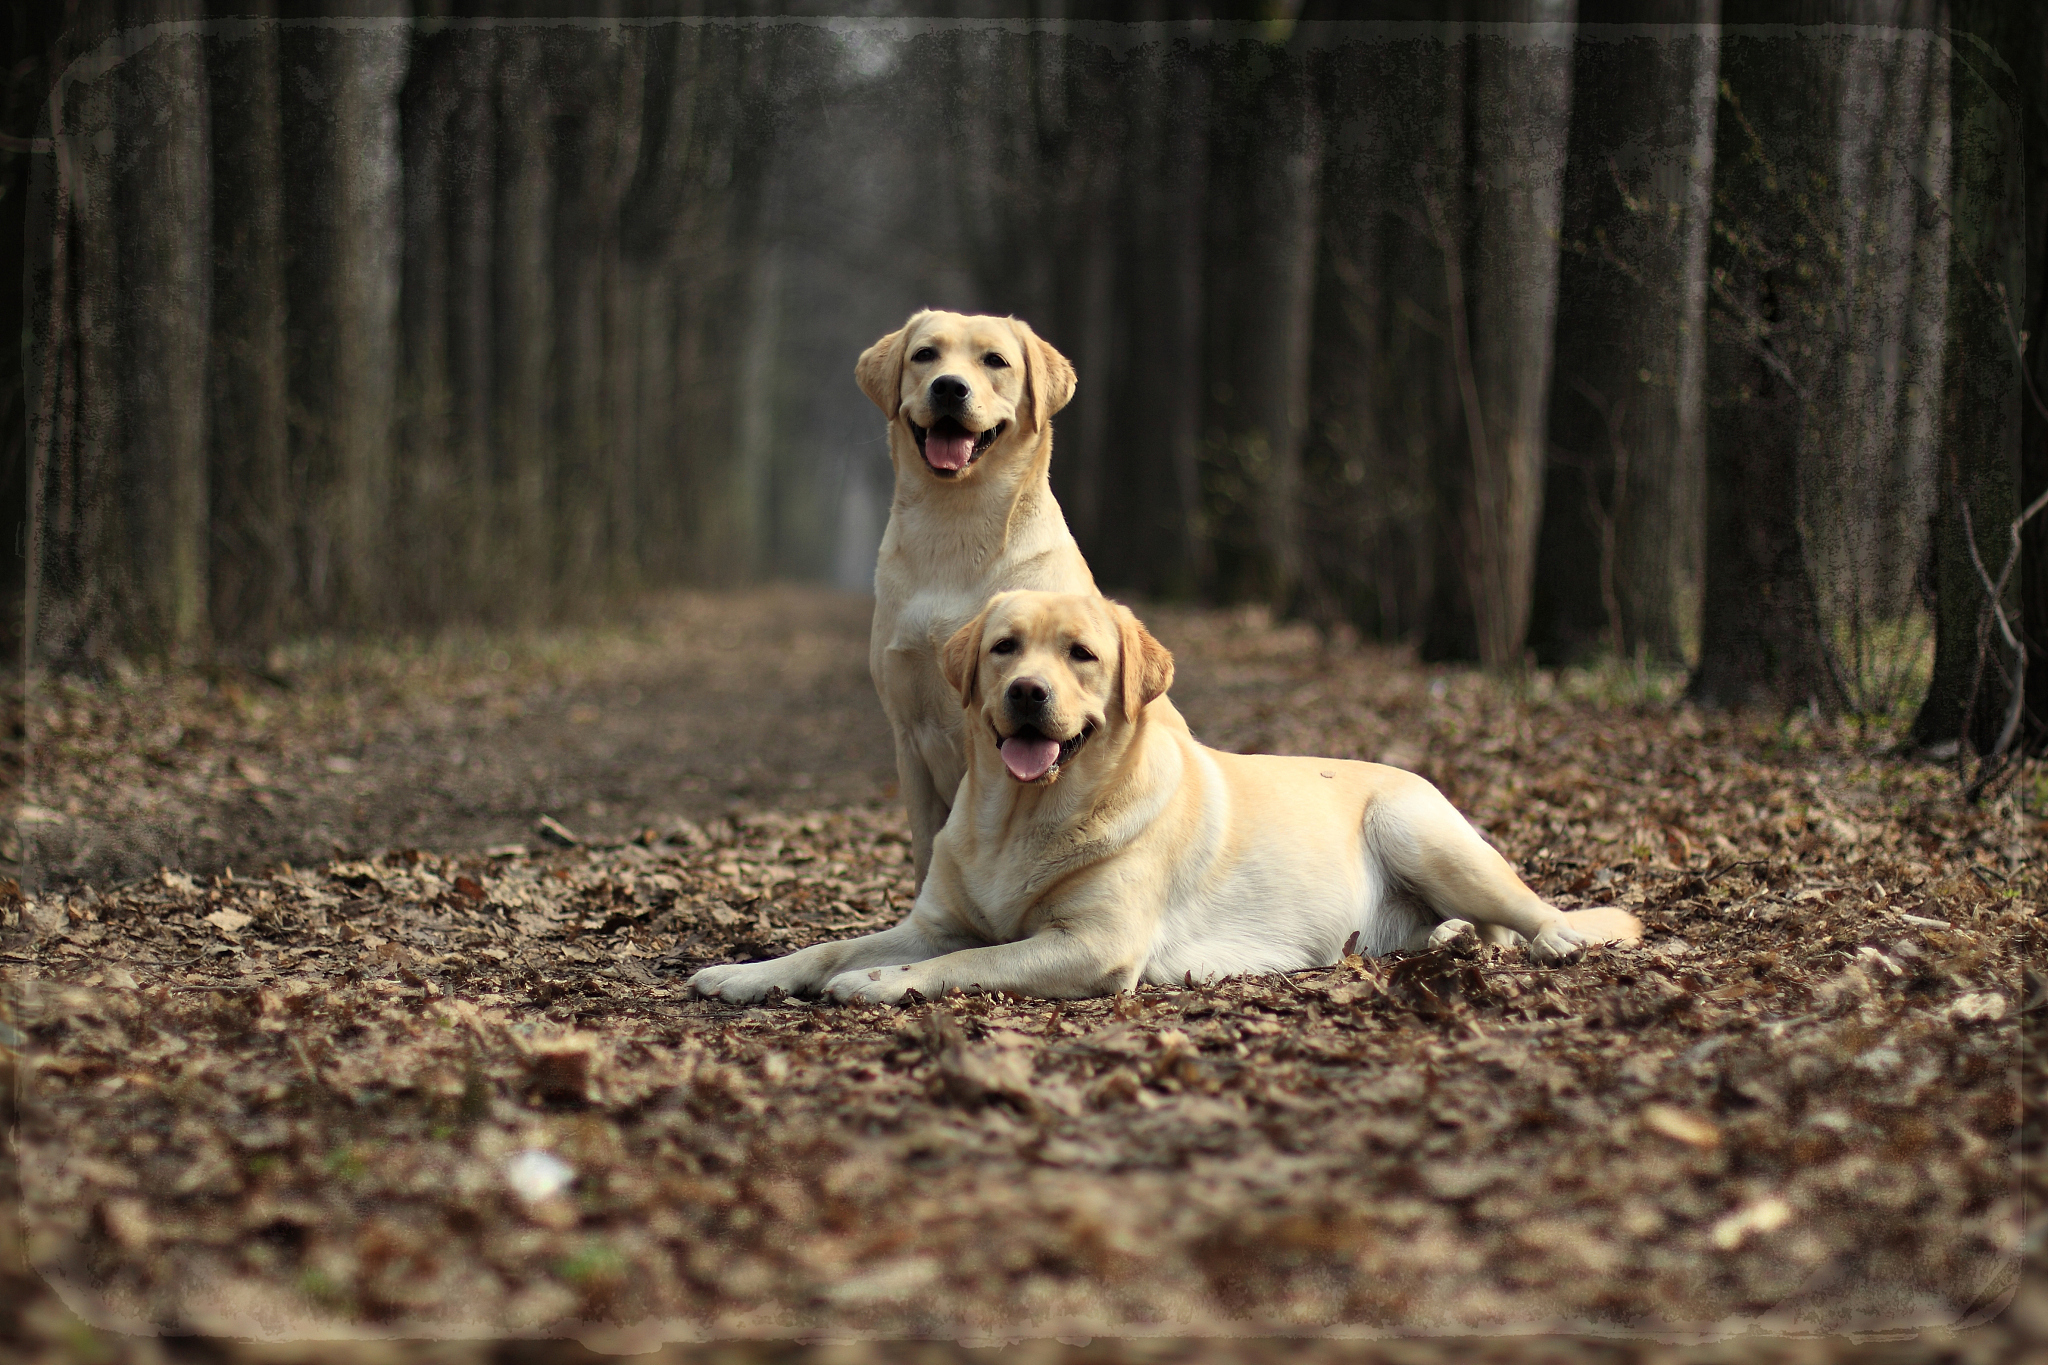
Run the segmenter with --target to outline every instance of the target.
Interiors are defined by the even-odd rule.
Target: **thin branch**
[[[1441,202],[1432,190],[1424,189],[1423,198],[1432,233],[1443,260],[1453,359],[1464,411],[1469,451],[1473,464],[1472,501],[1459,509],[1468,535],[1466,576],[1473,600],[1480,656],[1489,668],[1508,668],[1515,663],[1508,655],[1509,642],[1499,636],[1508,616],[1499,567],[1491,561],[1485,548],[1498,531],[1502,519],[1498,505],[1498,475],[1491,457],[1472,357],[1459,245],[1447,222]]]
[[[1998,674],[2009,690],[2008,708],[1997,739],[1981,758],[1976,775],[1965,783],[1964,800],[1974,802],[1986,788],[2014,765],[2005,761],[2025,715],[2025,681],[2029,660],[2025,641],[2013,631],[2001,599],[2006,585],[2021,556],[2023,527],[2048,505],[2048,489],[2044,491],[2009,524],[2010,551],[1995,581],[1984,564],[1976,542],[1968,500],[1958,487],[1956,494],[1971,562],[1987,598],[1979,618],[1977,655],[1965,717],[1965,733],[1985,668],[1990,662],[1990,625],[1995,624],[2014,657],[2011,671],[1996,663]],[[1958,754],[1959,766],[1964,745],[1959,735]]]
[[[1717,298],[1728,312],[1746,325],[1748,347],[1785,383],[1802,403],[1808,401],[1808,394],[1785,361],[1766,341],[1772,331],[1769,324],[1749,310],[1728,288],[1724,280],[1714,277],[1709,283]]]
[[[1618,522],[1626,503],[1630,453],[1622,440],[1619,424],[1627,404],[1611,404],[1603,394],[1575,375],[1567,375],[1567,381],[1600,413],[1606,431],[1614,468],[1611,510],[1601,499],[1595,472],[1589,467],[1583,468],[1589,505],[1598,523],[1601,537],[1599,584],[1608,625],[1609,643],[1617,658],[1626,658],[1626,639],[1616,577]]]

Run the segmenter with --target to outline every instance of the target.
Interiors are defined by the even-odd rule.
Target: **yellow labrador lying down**
[[[1368,953],[1433,946],[1476,931],[1497,943],[1525,940],[1535,961],[1561,962],[1589,943],[1639,938],[1638,921],[1618,908],[1562,912],[1542,901],[1428,781],[1398,769],[1364,762],[1224,753],[1199,745],[1166,695],[1173,659],[1127,609],[1095,594],[1000,593],[944,647],[943,669],[966,709],[967,770],[910,916],[887,932],[811,947],[771,962],[705,967],[691,982],[701,994],[742,1003],[774,989],[880,1003],[976,986],[1044,997],[1088,997],[1152,983],[1308,968],[1337,962],[1352,934]]]

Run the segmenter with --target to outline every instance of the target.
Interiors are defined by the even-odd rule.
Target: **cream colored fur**
[[[1354,933],[1362,952],[1422,949],[1477,931],[1498,942],[1524,942],[1537,963],[1565,961],[1591,942],[1639,938],[1636,919],[1615,908],[1561,912],[1543,901],[1427,780],[1393,767],[1352,761],[1222,753],[1197,743],[1165,693],[1172,680],[1172,658],[1123,607],[1092,593],[1004,592],[947,642],[942,663],[967,726],[967,770],[911,914],[896,928],[759,963],[705,968],[692,979],[698,992],[730,1001],[755,1001],[772,989],[881,1003],[975,986],[1046,997],[1090,997],[1136,986],[1333,964]],[[1006,767],[999,743],[1020,730],[1011,684],[1042,686],[1051,698],[1031,721],[1049,739],[1088,736],[1064,763],[1027,784]]]
[[[1095,584],[1048,484],[1053,417],[1071,398],[1076,380],[1069,362],[1018,319],[924,311],[866,349],[856,365],[856,381],[887,417],[895,489],[876,569],[869,668],[893,733],[901,797],[908,811],[916,879],[921,884],[964,771],[959,698],[941,677],[938,655],[945,642],[998,592],[1020,588],[1089,592]],[[959,420],[974,432],[1001,430],[978,459],[957,474],[944,475],[927,464],[912,429],[934,425],[933,382],[948,377],[962,380],[970,390]]]

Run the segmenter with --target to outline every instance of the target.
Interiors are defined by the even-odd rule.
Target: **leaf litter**
[[[2043,819],[2016,795],[1982,810],[1961,806],[1946,772],[1883,757],[1842,730],[1722,720],[1582,674],[1512,685],[1371,650],[1335,651],[1248,614],[1154,613],[1181,663],[1177,700],[1219,746],[1395,760],[1435,780],[1555,904],[1621,903],[1645,921],[1647,939],[1555,969],[1479,944],[1075,1003],[960,994],[903,1008],[710,1004],[686,993],[689,971],[891,924],[909,904],[907,829],[885,800],[672,819],[634,839],[540,837],[486,854],[395,849],[313,865],[75,885],[8,900],[6,1059],[20,1073],[19,1155],[26,1259],[125,1329],[298,1339],[365,1330],[411,1337],[654,1328],[675,1337],[837,1334],[971,1338],[1351,1331],[1827,1332],[1946,1327],[1993,1315],[2018,1284],[2020,1243],[2041,1238],[2039,1128],[2021,1128],[2022,1031],[2042,1019]],[[2041,1094],[2039,1050],[2024,1059],[2028,1095]]]

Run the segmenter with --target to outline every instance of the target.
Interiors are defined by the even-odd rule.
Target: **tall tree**
[[[211,610],[216,638],[224,642],[267,642],[288,624],[301,587],[291,534],[296,517],[291,487],[283,200],[285,177],[281,151],[278,28],[260,13],[254,22],[217,24],[207,46],[213,173],[212,334],[209,373],[211,409]]]
[[[619,587],[632,573],[630,528],[620,521],[622,486],[630,474],[617,428],[613,386],[624,302],[618,293],[620,202],[637,161],[640,132],[641,52],[628,33],[595,29],[564,29],[554,33],[555,134],[560,149],[551,270],[555,292],[552,309],[556,330],[557,561],[560,589],[572,599]]]
[[[1800,525],[1800,466],[1814,407],[1813,380],[1819,343],[1809,320],[1825,306],[1804,248],[1817,237],[1809,194],[1831,148],[1831,122],[1822,103],[1826,71],[1824,36],[1812,30],[1773,34],[1737,29],[1783,17],[1779,8],[1724,0],[1720,96],[1713,164],[1714,206],[1706,364],[1706,507],[1700,657],[1691,682],[1691,695],[1707,706],[1793,707],[1812,702],[1832,711],[1844,700],[1820,617]]]
[[[117,491],[121,477],[122,412],[117,400],[120,330],[114,167],[121,142],[111,64],[93,63],[53,92],[52,129],[57,175],[51,291],[54,304],[45,341],[51,371],[48,453],[39,476],[32,646],[59,666],[100,662],[129,643],[118,636],[129,604],[120,589],[129,562]]]
[[[1459,434],[1459,392],[1446,317],[1445,256],[1429,208],[1455,203],[1464,157],[1465,63],[1460,30],[1333,44],[1318,54],[1319,97],[1329,129],[1322,175],[1317,293],[1310,370],[1310,434],[1304,450],[1304,481],[1315,493],[1303,501],[1306,576],[1303,608],[1324,627],[1346,620],[1370,637],[1416,639],[1429,619],[1437,557],[1436,463],[1463,454],[1449,445]]]
[[[0,277],[0,658],[17,659],[22,645],[30,555],[37,547],[32,489],[51,452],[60,361],[56,330],[51,327],[52,284],[49,253],[34,249],[52,239],[55,157],[32,153],[32,138],[49,136],[46,99],[51,82],[54,40],[64,16],[52,7],[15,6],[0,25],[0,129],[13,138],[0,153],[0,259],[25,261],[27,268]]]
[[[1233,265],[1212,275],[1207,314],[1209,393],[1210,524],[1215,546],[1216,590],[1228,597],[1263,599],[1282,610],[1292,607],[1302,576],[1300,535],[1301,451],[1306,429],[1322,123],[1302,54],[1275,43],[1246,39],[1219,50],[1216,61],[1217,117],[1212,125],[1209,259]]]
[[[1946,47],[1936,27],[1938,4],[1861,0],[1847,8],[1852,25],[1829,38],[1828,79],[1821,89],[1830,107],[1831,153],[1815,163],[1821,177],[1813,192],[1816,249],[1807,254],[1819,288],[1819,335],[1799,492],[1805,549],[1824,635],[1835,647],[1847,703],[1861,713],[1887,712],[1897,705],[1913,674],[1897,656],[1901,633],[1911,634],[1933,505],[1949,261],[1949,228],[1941,197],[1948,166]]]
[[[1124,347],[1131,362],[1117,392],[1103,395],[1110,412],[1157,414],[1143,423],[1111,422],[1098,462],[1109,523],[1122,529],[1116,535],[1097,535],[1090,557],[1110,579],[1154,596],[1190,596],[1207,571],[1206,539],[1201,530],[1200,467],[1204,274],[1203,236],[1192,228],[1208,192],[1209,70],[1188,48],[1154,45],[1132,56],[1128,77],[1118,84],[1129,106],[1124,154],[1131,171],[1125,202],[1127,232],[1118,273],[1127,283],[1126,309],[1144,343],[1141,356]]]
[[[2020,92],[2014,73],[2028,64],[2019,44],[2026,29],[2019,10],[1987,0],[1953,0],[1949,91],[1953,137],[1949,200],[1951,241],[1940,451],[1936,474],[1940,502],[1934,522],[1935,654],[1930,688],[1912,730],[1923,746],[1958,740],[1985,754],[2008,742],[2017,719],[2008,678],[2016,660],[1988,619],[1992,600],[1985,582],[2005,564],[2018,503],[2021,372],[2017,321],[2026,296]],[[2018,575],[2004,585],[2004,604],[2011,619],[2020,619]]]
[[[444,63],[452,93],[440,155],[447,179],[440,203],[446,246],[445,283],[446,413],[447,458],[461,513],[448,532],[450,572],[457,584],[455,608],[466,614],[489,613],[500,544],[493,462],[496,379],[495,247],[497,218],[497,66],[500,32],[490,28],[452,30]]]
[[[56,134],[64,149],[73,309],[69,321],[76,329],[76,379],[56,387],[56,451],[40,480],[47,577],[40,628],[57,658],[103,658],[112,652],[176,652],[203,643],[206,624],[206,357],[208,341],[210,192],[204,59],[198,35],[157,30],[150,21],[181,16],[177,10],[144,5],[103,15],[117,35],[66,70],[66,105]]]
[[[635,465],[647,473],[640,487],[639,524],[645,569],[655,581],[675,581],[696,568],[688,549],[697,529],[688,511],[699,471],[696,462],[677,449],[672,433],[694,429],[704,443],[715,447],[720,438],[712,416],[696,398],[697,371],[684,330],[689,321],[683,299],[687,280],[708,276],[707,245],[715,236],[712,195],[701,192],[708,144],[715,142],[729,92],[718,78],[732,69],[720,63],[732,47],[711,27],[679,24],[650,32],[637,164],[621,205],[622,286],[641,293],[635,370],[636,416],[633,443]]]
[[[399,329],[402,360],[396,397],[397,438],[400,456],[394,478],[393,521],[406,572],[392,595],[415,620],[445,619],[461,606],[459,562],[462,523],[483,510],[460,484],[454,434],[455,385],[450,371],[451,287],[451,159],[459,153],[450,129],[461,97],[457,67],[462,50],[481,35],[469,30],[442,28],[415,33],[405,83],[399,98],[403,168],[403,250]]]
[[[2048,493],[2048,17],[2037,7],[2029,9],[2014,44],[2024,117],[2027,295],[2024,314],[2027,337],[2022,415],[2020,503],[2028,509]],[[2035,514],[2024,527],[2020,584],[2024,642],[2027,650],[2025,740],[2034,753],[2048,752],[2048,507]]]
[[[117,119],[128,144],[117,171],[115,202],[123,244],[119,262],[124,345],[119,399],[126,421],[121,495],[126,509],[134,609],[133,640],[144,649],[186,649],[200,643],[206,628],[206,369],[209,288],[210,162],[206,152],[206,61],[197,35],[163,33],[123,63],[115,93]],[[155,7],[144,5],[132,17],[138,20],[160,18]]]
[[[494,488],[500,508],[494,594],[512,610],[542,603],[555,578],[552,537],[555,298],[552,276],[556,164],[551,129],[553,93],[546,80],[544,31],[522,27],[502,33],[497,55],[492,310],[496,345],[492,363]]]
[[[1563,175],[1571,99],[1572,0],[1531,0],[1510,7],[1523,28],[1512,35],[1485,27],[1467,37],[1466,125],[1468,184],[1457,220],[1446,210],[1432,211],[1445,243],[1448,327],[1463,416],[1463,457],[1443,460],[1440,493],[1444,551],[1436,581],[1439,606],[1423,645],[1431,657],[1475,657],[1491,669],[1520,665],[1528,624],[1542,501]],[[1469,638],[1455,627],[1467,618],[1472,624]]]
[[[285,84],[286,154],[296,173],[287,178],[286,217],[296,247],[287,274],[295,407],[304,417],[294,436],[304,477],[306,596],[316,622],[366,626],[384,617],[391,569],[392,447],[395,430],[403,204],[397,99],[409,55],[408,32],[398,23],[288,28],[281,36],[286,66],[300,75]]]
[[[1671,0],[1658,6],[1632,5],[1627,26],[1609,25],[1607,11],[1582,8],[1573,57],[1573,99],[1559,269],[1556,364],[1550,392],[1550,455],[1532,608],[1532,646],[1546,665],[1575,661],[1602,647],[1669,663],[1682,660],[1696,611],[1704,479],[1701,396],[1707,246],[1718,68],[1718,0]]]

